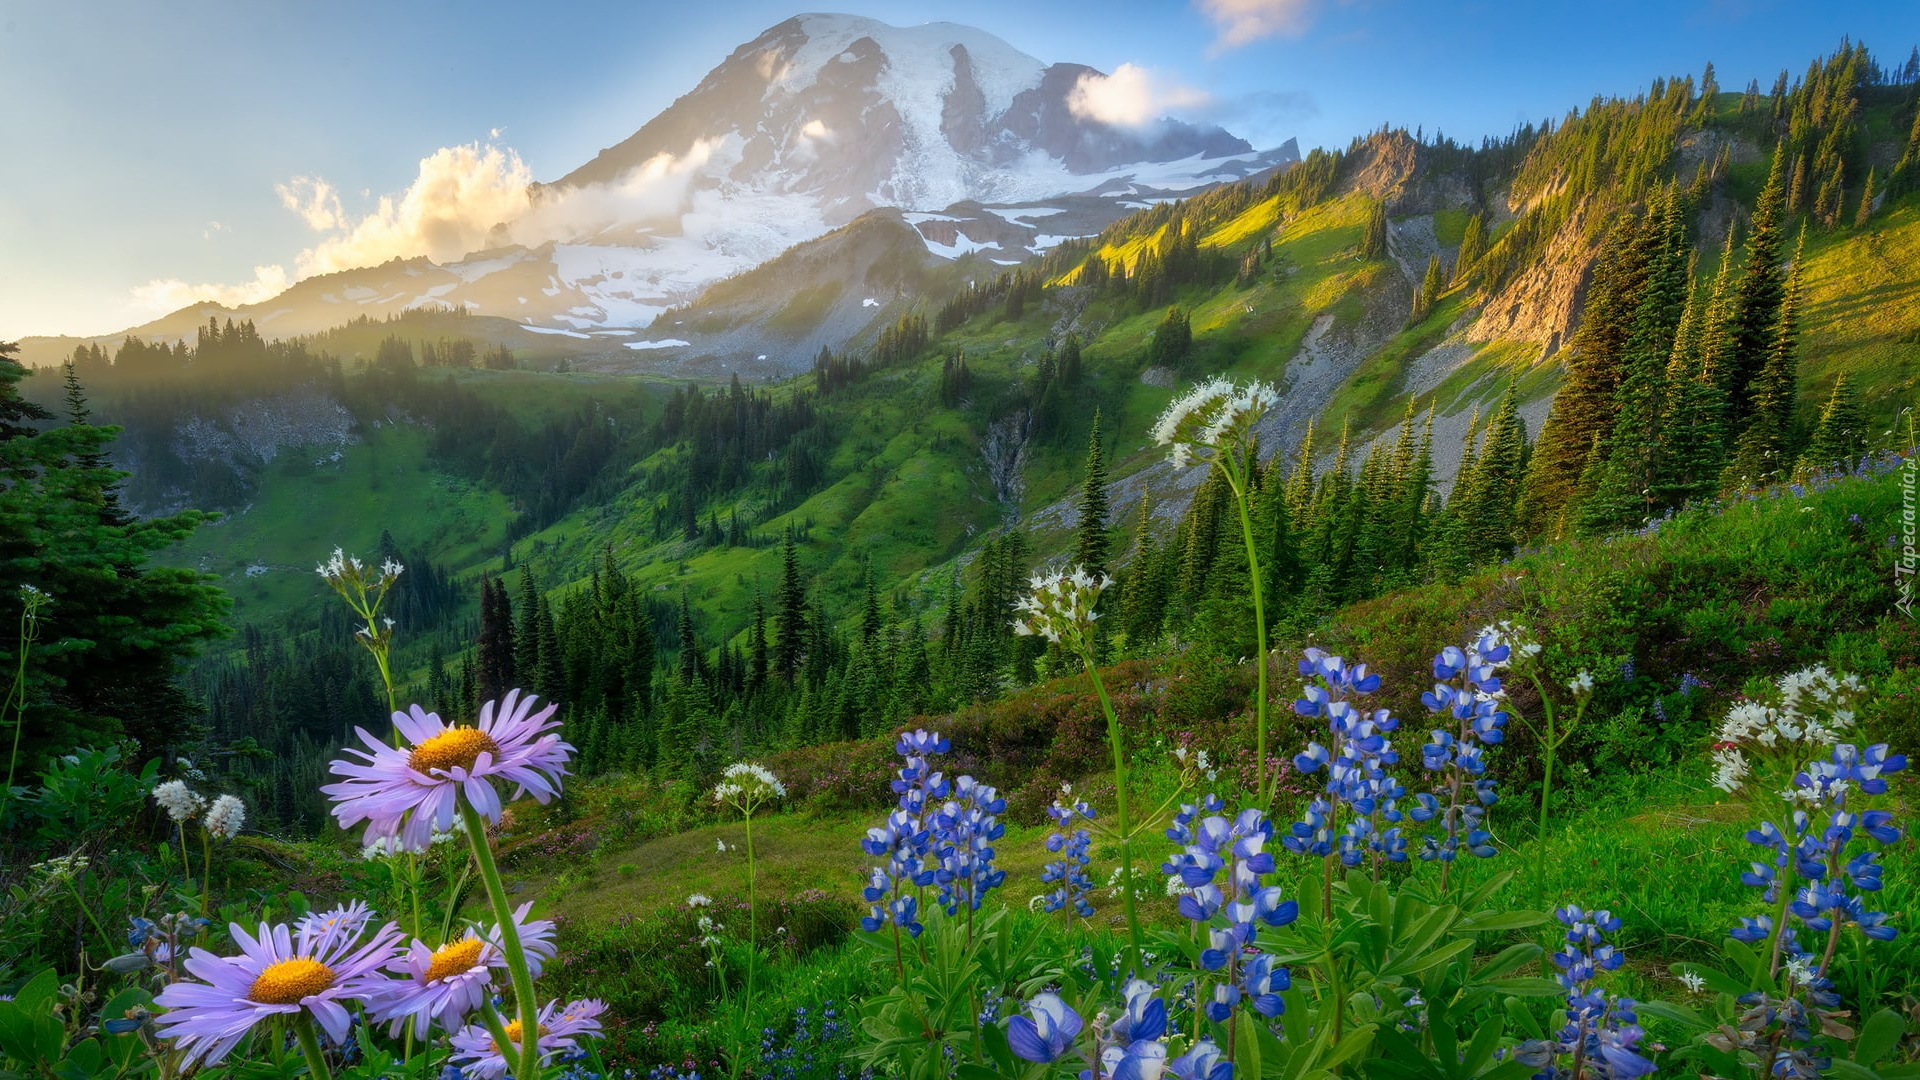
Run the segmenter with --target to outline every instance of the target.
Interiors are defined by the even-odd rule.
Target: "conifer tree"
[[[1096,408],[1084,469],[1081,496],[1077,510],[1079,519],[1074,560],[1091,574],[1105,574],[1108,569],[1111,542],[1109,535],[1109,500],[1107,492],[1107,470],[1100,429],[1101,413]]]
[[[1866,451],[1868,434],[1867,421],[1857,394],[1850,384],[1846,374],[1842,373],[1836,379],[1833,390],[1822,411],[1808,446],[1800,461],[1804,470],[1814,471],[1851,465]]]
[[[1363,260],[1376,260],[1385,258],[1388,253],[1388,223],[1385,202],[1376,200],[1369,205],[1359,253]]]
[[[1665,429],[1662,421],[1668,394],[1666,376],[1685,309],[1691,272],[1691,244],[1677,190],[1670,184],[1651,208],[1649,225],[1661,238],[1650,259],[1647,277],[1638,299],[1631,330],[1622,356],[1623,380],[1615,396],[1615,416],[1597,455],[1594,475],[1583,476],[1580,487],[1585,491],[1577,525],[1584,534],[1597,535],[1639,524],[1654,515]]]
[[[1798,316],[1804,231],[1784,288],[1785,295],[1774,325],[1774,336],[1769,345],[1766,362],[1750,384],[1750,413],[1724,480],[1727,487],[1760,485],[1783,477],[1793,466],[1794,408],[1798,390],[1797,373]]]
[[[1475,462],[1469,496],[1462,508],[1462,534],[1464,547],[1470,559],[1476,562],[1510,556],[1516,543],[1515,510],[1527,464],[1528,446],[1524,421],[1519,414],[1517,386],[1511,382],[1490,424],[1485,443]]]
[[[1149,365],[1169,368],[1178,372],[1186,369],[1192,350],[1192,333],[1188,315],[1178,305],[1169,308],[1155,331],[1149,347],[1148,356]]]
[[[1623,355],[1650,260],[1654,231],[1634,220],[1617,224],[1602,245],[1582,309],[1581,323],[1570,341],[1566,379],[1555,396],[1531,460],[1519,508],[1516,540],[1559,531],[1567,508],[1578,505],[1579,485],[1596,442],[1611,428],[1617,408],[1615,398],[1623,376]]]
[[[1785,292],[1785,277],[1781,265],[1787,209],[1782,192],[1782,155],[1777,151],[1769,178],[1758,199],[1745,248],[1745,260],[1728,320],[1725,369],[1720,372],[1733,413],[1732,435],[1742,434],[1755,405],[1750,385],[1767,361],[1776,339],[1781,306]]]
[[[769,658],[765,606],[757,587],[753,603],[752,621],[749,629],[748,670],[748,687],[750,692],[757,692],[766,684],[769,668]]]
[[[805,591],[800,574],[793,530],[788,527],[782,546],[781,580],[775,599],[774,654],[774,669],[790,687],[798,680],[807,640],[807,605]]]
[[[476,702],[496,700],[517,684],[517,649],[511,601],[503,583],[491,577],[485,577],[482,584],[481,614],[476,677]]]
[[[1870,168],[1865,182],[1858,209],[1855,216],[1854,222],[1855,228],[1864,227],[1869,221],[1873,212],[1873,203],[1876,196],[1876,171]]]
[[[514,669],[522,689],[532,691],[540,676],[542,659],[539,611],[540,592],[533,563],[528,563],[522,570],[518,603],[518,619],[514,633],[515,646]]]
[[[1468,221],[1456,259],[1451,284],[1456,287],[1464,284],[1472,272],[1473,266],[1485,252],[1487,239],[1484,215],[1476,212]]]
[[[1731,300],[1733,255],[1731,230],[1713,284],[1696,286],[1691,292],[1667,371],[1668,395],[1662,415],[1662,445],[1656,487],[1657,506],[1674,508],[1694,499],[1708,497],[1716,490],[1725,452],[1726,401],[1709,345],[1726,340],[1724,325]]]
[[[125,511],[120,498],[120,475],[114,468],[109,456],[101,449],[87,449],[75,456],[74,463],[91,488],[93,497],[99,501],[99,516],[102,523],[112,527],[123,527],[133,523],[134,517]],[[74,363],[70,361],[63,366],[64,392],[68,426],[77,428],[92,427],[90,409]]]
[[[1431,311],[1445,287],[1445,278],[1443,269],[1438,255],[1433,253],[1429,258],[1422,280],[1415,297],[1410,322],[1419,322]]]

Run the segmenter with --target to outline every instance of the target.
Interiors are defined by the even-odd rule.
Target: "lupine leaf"
[[[1904,1030],[1904,1024],[1899,1014],[1890,1009],[1882,1009],[1867,1020],[1863,1025],[1853,1048],[1852,1061],[1862,1065],[1872,1066],[1899,1042]]]

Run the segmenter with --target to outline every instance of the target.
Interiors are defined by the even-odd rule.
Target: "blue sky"
[[[537,179],[553,179],[630,134],[743,42],[799,11],[789,0],[726,0],[720,3],[445,4],[81,1],[0,8],[0,143],[9,149],[0,181],[0,340],[31,334],[109,332],[152,318],[165,290],[134,293],[149,282],[234,283],[254,279],[256,266],[292,268],[317,235],[275,192],[298,176],[325,178],[350,216],[408,188],[424,157],[443,147],[490,141],[516,151]],[[1789,68],[1796,76],[1846,35],[1867,42],[1884,62],[1901,63],[1920,36],[1920,2],[1814,3],[1789,0],[1684,0],[1573,4],[1367,0],[1194,0],[1193,4],[1010,0],[837,4],[837,8],[903,25],[935,20],[971,23],[1045,61],[1079,61],[1109,71],[1130,62],[1210,100],[1181,114],[1214,120],[1263,147],[1297,136],[1303,147],[1340,145],[1385,121],[1473,140],[1566,111],[1598,94],[1631,94],[1658,75],[1696,73],[1711,59],[1729,90]]]

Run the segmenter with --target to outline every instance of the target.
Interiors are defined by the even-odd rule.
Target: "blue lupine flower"
[[[1417,795],[1409,815],[1415,822],[1440,821],[1441,834],[1422,836],[1422,860],[1453,862],[1462,846],[1477,857],[1490,857],[1497,853],[1483,824],[1485,807],[1497,802],[1493,780],[1485,779],[1485,746],[1501,743],[1508,714],[1499,707],[1501,687],[1498,671],[1508,663],[1512,649],[1491,627],[1466,648],[1447,646],[1432,661],[1437,682],[1421,699],[1430,712],[1454,720],[1455,730],[1431,729],[1429,742],[1422,748],[1422,766],[1430,772],[1441,774],[1441,788],[1434,793]]]
[[[1101,1054],[1102,1076],[1111,1080],[1156,1080],[1165,1068],[1166,1052],[1164,1045],[1158,1041],[1142,1039],[1124,1046],[1108,1046]]]
[[[1233,1080],[1233,1063],[1222,1060],[1222,1051],[1210,1038],[1203,1036],[1184,1054],[1169,1061],[1166,1067],[1177,1080]]]
[[[1083,1027],[1082,1018],[1057,995],[1043,992],[1028,1002],[1026,1014],[1013,1016],[1008,1022],[1007,1035],[1009,1046],[1016,1055],[1027,1061],[1044,1064],[1053,1062],[1064,1056]]]
[[[1123,1043],[1159,1040],[1167,1030],[1167,1004],[1158,997],[1156,987],[1144,980],[1131,979],[1124,988],[1125,1004],[1123,1014],[1113,1025],[1112,1034]]]
[[[1515,1048],[1514,1059],[1542,1070],[1534,1075],[1552,1080],[1569,1075],[1558,1067],[1560,1059],[1578,1051],[1589,1064],[1600,1063],[1608,1080],[1627,1080],[1652,1073],[1654,1064],[1636,1051],[1643,1034],[1632,999],[1613,997],[1593,984],[1600,974],[1621,967],[1625,956],[1604,941],[1602,936],[1618,929],[1621,922],[1605,909],[1589,912],[1572,905],[1557,910],[1554,915],[1566,928],[1567,949],[1554,953],[1551,959],[1559,971],[1556,977],[1567,990],[1566,1025],[1551,1039],[1527,1040]]]
[[[1272,956],[1260,954],[1249,958],[1243,972],[1242,987],[1252,1008],[1257,1012],[1270,1019],[1284,1012],[1284,1003],[1278,992],[1291,988],[1290,973],[1286,968],[1275,968]]]
[[[1050,913],[1071,906],[1082,918],[1091,918],[1096,913],[1089,899],[1094,886],[1085,869],[1091,858],[1091,836],[1084,827],[1069,828],[1078,820],[1093,820],[1096,812],[1082,799],[1068,806],[1057,796],[1047,812],[1058,826],[1045,842],[1047,850],[1063,857],[1045,865],[1041,877],[1042,884],[1058,884],[1044,899],[1044,910]],[[1063,786],[1062,796],[1070,794],[1070,789]]]

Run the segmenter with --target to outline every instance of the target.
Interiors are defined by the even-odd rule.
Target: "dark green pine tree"
[[[1515,511],[1526,469],[1529,450],[1524,419],[1519,415],[1517,387],[1511,382],[1489,426],[1485,442],[1475,462],[1474,474],[1461,518],[1463,544],[1471,560],[1476,563],[1510,556],[1516,544]]]
[[[1429,258],[1421,283],[1415,296],[1410,322],[1418,322],[1424,319],[1432,310],[1445,288],[1446,282],[1445,275],[1438,254],[1432,254]]]
[[[486,577],[483,581],[476,676],[476,706],[481,702],[496,700],[518,684],[517,645],[512,604],[505,585],[497,579]]]
[[[1787,211],[1783,181],[1783,154],[1776,151],[1769,177],[1757,201],[1745,247],[1745,261],[1735,292],[1728,322],[1725,366],[1719,373],[1732,410],[1730,434],[1739,438],[1756,409],[1754,381],[1774,350],[1781,308],[1785,298],[1785,274],[1781,267]]]
[[[1686,308],[1692,269],[1691,242],[1678,190],[1671,185],[1650,206],[1651,225],[1662,237],[1651,258],[1623,355],[1624,377],[1615,397],[1616,417],[1601,445],[1595,475],[1582,477],[1581,488],[1587,492],[1581,504],[1578,528],[1585,535],[1602,535],[1641,524],[1657,513],[1668,390],[1667,377],[1676,339]]]
[[[1107,467],[1101,435],[1101,412],[1096,408],[1085,462],[1078,511],[1078,521],[1074,560],[1090,574],[1106,574],[1109,568],[1111,541],[1109,533],[1109,499],[1107,491]]]
[[[1369,206],[1359,251],[1361,259],[1376,260],[1385,258],[1388,253],[1388,231],[1387,210],[1384,202],[1375,200]]]
[[[1166,550],[1154,526],[1151,496],[1143,494],[1135,516],[1133,553],[1122,574],[1122,615],[1128,651],[1133,655],[1145,655],[1160,638],[1169,597],[1169,583]]]
[[[543,595],[537,600],[539,647],[539,663],[534,688],[546,702],[559,702],[567,687],[565,656],[558,639],[556,624],[548,598]]]
[[[41,612],[41,645],[28,656],[24,674],[24,713],[8,716],[8,726],[19,740],[15,777],[31,776],[49,755],[129,737],[155,755],[180,743],[203,711],[176,682],[179,667],[206,642],[225,633],[230,599],[197,571],[149,565],[150,555],[185,540],[205,518],[196,511],[119,525],[103,521],[98,493],[115,475],[101,476],[78,463],[105,455],[115,430],[86,424],[38,427],[53,416],[18,394],[17,382],[26,375],[11,345],[0,343],[0,523],[0,661],[11,684],[19,658],[20,598],[28,585],[49,596],[51,605]]]
[[[749,628],[748,669],[748,692],[757,692],[765,686],[769,670],[769,657],[765,605],[756,587],[753,604],[752,621]]]
[[[41,406],[22,397],[18,391],[18,381],[26,376],[26,369],[15,359],[19,350],[16,343],[0,341],[0,442],[37,434],[36,422],[54,419],[53,414]]]
[[[1078,385],[1083,375],[1082,343],[1078,334],[1069,332],[1061,344],[1059,356],[1059,379],[1062,384],[1069,387]]]
[[[541,595],[533,563],[528,563],[521,571],[520,593],[517,603],[517,622],[514,628],[514,671],[520,687],[527,691],[536,691],[542,668],[540,619],[539,615]]]
[[[1668,396],[1662,416],[1662,448],[1656,494],[1661,509],[1678,507],[1692,500],[1707,498],[1716,493],[1726,454],[1727,402],[1718,369],[1730,341],[1726,328],[1732,305],[1734,236],[1730,228],[1713,284],[1696,286],[1691,292],[1668,366]]]
[[[873,648],[880,639],[885,624],[880,608],[878,594],[870,559],[863,561],[863,600],[861,630],[861,641],[864,647]]]
[[[1849,383],[1845,373],[1836,378],[1833,390],[1821,413],[1807,448],[1801,459],[1801,467],[1808,471],[1845,467],[1857,461],[1866,450],[1868,438],[1867,421],[1857,394]]]
[[[1485,252],[1487,237],[1484,215],[1476,213],[1469,219],[1455,260],[1451,284],[1457,286],[1464,284],[1470,276],[1473,266]]]
[[[1624,374],[1622,362],[1652,250],[1652,231],[1634,220],[1617,224],[1602,245],[1583,304],[1581,322],[1569,343],[1566,379],[1555,396],[1531,460],[1517,514],[1517,539],[1565,534],[1567,510],[1578,503],[1579,483],[1595,445],[1612,426],[1616,409],[1615,398]]]
[[[1868,224],[1873,212],[1873,204],[1876,197],[1876,170],[1870,168],[1864,184],[1863,190],[1853,224],[1857,228],[1863,227]]]
[[[702,676],[701,654],[688,594],[683,589],[679,602],[676,621],[677,641],[679,655],[676,673],[682,683],[689,684],[700,680]]]
[[[1166,367],[1177,372],[1186,370],[1192,351],[1192,333],[1188,314],[1177,306],[1168,309],[1155,331],[1148,350],[1148,366]]]
[[[1774,324],[1774,338],[1769,347],[1766,362],[1750,384],[1750,413],[1722,483],[1729,488],[1756,486],[1783,478],[1791,472],[1794,462],[1794,407],[1798,393],[1797,358],[1800,283],[1804,230],[1786,281],[1783,300]]]
[[[124,510],[120,497],[120,474],[116,472],[109,457],[104,451],[88,450],[74,459],[82,475],[96,481],[93,497],[99,499],[101,523],[116,527],[123,527],[132,523],[135,518]],[[91,427],[91,411],[75,365],[70,360],[63,368],[64,391],[68,425],[72,427]]]
[[[791,687],[798,679],[806,650],[808,614],[805,587],[801,578],[793,529],[789,526],[783,541],[781,557],[781,578],[775,600],[773,668],[781,679]]]

